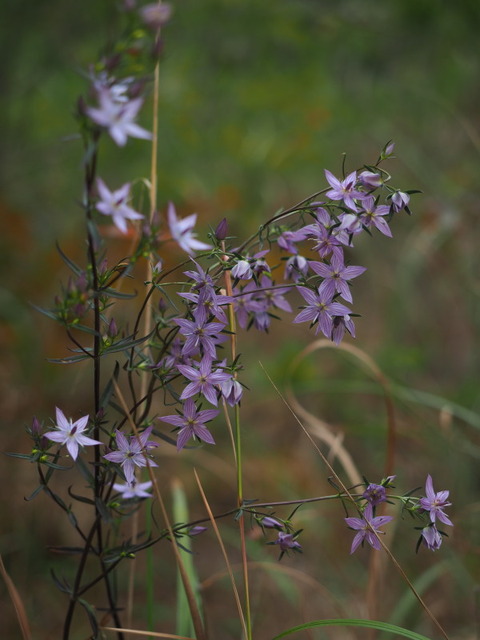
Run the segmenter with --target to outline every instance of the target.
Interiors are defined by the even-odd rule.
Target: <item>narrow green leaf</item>
[[[87,503],[85,504],[95,505],[94,501],[86,497],[73,493],[70,486],[68,489],[68,494],[74,499],[80,502]]]
[[[31,306],[37,311],[55,321],[59,321],[59,319],[57,315],[53,312],[44,308],[38,306],[32,303],[31,302]]]
[[[180,574],[177,569],[177,596],[176,600],[177,606],[176,632],[178,636],[191,637],[194,633],[194,628],[185,591]],[[182,540],[182,547],[187,552],[182,559],[188,579],[196,598],[199,610],[201,610],[201,602],[199,596],[199,582],[193,561],[193,556],[191,552],[191,539],[186,535]],[[172,488],[173,510],[173,514],[175,522],[188,522],[189,518],[189,514],[187,500],[183,487],[179,481],[175,480]]]
[[[414,640],[431,640],[425,636],[392,624],[378,621],[358,619],[328,619],[324,620],[314,621],[294,627],[275,636],[273,640],[278,640],[296,632],[323,626],[342,626],[363,627],[392,633]]]
[[[132,299],[137,297],[137,293],[128,293],[119,291],[109,287],[107,287],[99,291],[99,295],[102,296],[104,295],[112,298],[123,299]]]
[[[47,359],[48,362],[56,364],[70,364],[74,363],[79,362],[88,358],[90,360],[91,356],[86,354],[82,354],[82,355],[71,356],[63,358],[53,359],[51,358]]]
[[[85,610],[89,620],[92,630],[93,634],[92,639],[95,639],[99,637],[99,628],[96,616],[95,609],[86,601],[80,598],[79,597],[78,601]]]
[[[44,488],[44,485],[39,485],[30,495],[30,496],[24,498],[25,501],[30,501],[34,499]]]
[[[77,275],[81,275],[82,271],[82,269],[65,254],[60,247],[60,246],[57,241],[56,246],[57,250],[65,264]]]

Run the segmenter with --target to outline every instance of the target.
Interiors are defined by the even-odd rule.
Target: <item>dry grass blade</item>
[[[232,568],[230,563],[216,522],[202,486],[201,482],[195,469],[194,471],[195,476],[200,493],[214,530],[220,547],[225,560],[226,565],[232,586],[239,616],[241,621],[245,637],[247,637],[247,628],[238,591],[235,581]]]
[[[362,478],[349,452],[342,444],[343,435],[334,433],[331,425],[306,410],[296,397],[293,391],[291,383],[291,376],[302,360],[315,350],[314,346],[317,345],[316,348],[323,348],[323,344],[317,344],[325,342],[320,340],[314,343],[299,353],[292,363],[289,369],[289,381],[287,384],[286,394],[289,403],[297,414],[307,423],[312,434],[330,448],[328,458],[332,461],[337,458],[349,480],[349,483],[354,486],[362,483]]]
[[[355,346],[347,343],[338,345],[334,345],[330,340],[320,339],[313,342],[300,352],[292,362],[289,372],[291,376],[295,370],[306,357],[317,350],[327,348],[334,349],[345,352],[355,357],[378,383],[382,387],[384,394],[387,419],[387,452],[384,471],[384,477],[393,474],[396,433],[396,428],[393,402],[388,379],[376,363],[367,353]],[[329,425],[315,417],[303,408],[294,395],[290,385],[287,386],[287,399],[298,415],[306,416],[307,421],[317,425],[318,436],[331,446],[335,454],[344,467],[349,479],[352,480],[352,474],[359,475],[348,452],[339,443],[337,437],[332,434]],[[351,484],[363,482],[357,480]]]
[[[0,555],[0,572],[5,582],[9,594],[15,609],[18,620],[24,640],[31,640],[32,637],[30,627],[23,602],[12,580],[8,574],[5,568],[2,557]]]

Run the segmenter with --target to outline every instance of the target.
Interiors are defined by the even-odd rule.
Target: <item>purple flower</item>
[[[200,393],[212,404],[216,406],[218,405],[216,386],[229,379],[231,374],[220,370],[212,371],[212,360],[206,357],[200,361],[198,369],[187,365],[178,365],[177,368],[183,376],[192,381],[185,387],[179,399],[184,400]]]
[[[342,340],[344,336],[346,330],[353,337],[355,338],[355,325],[349,314],[343,316],[337,316],[333,318],[333,325],[331,339],[334,343],[338,345]]]
[[[371,189],[375,189],[383,185],[384,180],[382,175],[378,173],[370,171],[364,171],[358,175],[358,179],[361,184],[366,187]]]
[[[285,279],[292,279],[295,283],[299,281],[300,277],[306,276],[309,268],[308,264],[308,260],[304,257],[298,254],[290,257],[286,262],[284,276]]]
[[[342,304],[332,301],[332,297],[319,289],[317,293],[306,287],[298,286],[297,289],[308,304],[296,317],[293,321],[294,323],[309,322],[313,324],[318,323],[316,334],[320,331],[328,338],[331,338],[333,327],[333,318],[336,316],[344,316],[349,314],[350,310]]]
[[[243,394],[243,388],[241,384],[235,379],[232,376],[230,379],[224,381],[220,385],[221,392],[227,403],[232,407],[240,402]]]
[[[48,432],[43,435],[50,440],[67,446],[67,450],[74,461],[78,456],[79,446],[90,446],[102,444],[101,442],[83,435],[90,417],[87,415],[74,422],[70,419],[68,420],[60,409],[56,407],[56,427],[57,431]]]
[[[392,234],[388,224],[383,217],[389,214],[390,208],[385,205],[376,206],[374,196],[368,196],[362,203],[363,210],[359,218],[363,224],[367,227],[375,226],[382,234],[388,237],[392,237]]]
[[[150,498],[153,496],[148,491],[152,486],[152,482],[148,481],[143,483],[138,483],[134,477],[133,482],[127,482],[122,484],[114,483],[113,488],[116,491],[121,494],[121,498],[125,500],[135,498]]]
[[[367,487],[362,496],[365,499],[373,506],[375,506],[381,503],[386,501],[386,491],[384,486],[372,483],[367,486]]]
[[[295,538],[295,534],[290,533],[286,533],[279,530],[277,540],[273,544],[279,545],[281,550],[282,554],[290,550],[297,551],[301,551],[301,546],[299,542]]]
[[[452,502],[448,502],[449,491],[445,490],[438,492],[434,491],[432,479],[428,474],[425,487],[426,497],[420,498],[419,505],[423,510],[430,513],[430,519],[432,523],[435,523],[437,517],[443,523],[450,526],[453,526],[453,524],[443,510],[446,507],[450,506]]]
[[[186,337],[186,340],[181,353],[187,356],[197,353],[199,348],[203,349],[203,353],[213,359],[216,355],[216,345],[223,340],[223,336],[219,336],[225,325],[222,323],[214,322],[192,321],[180,318],[175,318],[174,321],[180,328],[180,333]]]
[[[168,372],[179,364],[191,364],[191,358],[182,354],[183,344],[179,337],[177,335],[172,341],[166,355],[157,363],[150,367],[154,369],[162,368]]]
[[[149,441],[148,438],[154,427],[148,427],[143,433],[138,436],[135,435],[128,438],[120,431],[116,429],[116,440],[117,450],[109,453],[103,456],[107,460],[121,465],[127,482],[132,483],[135,478],[134,476],[135,466],[142,467],[147,466],[147,459],[145,453],[149,454],[149,449],[159,446],[153,441]],[[148,465],[156,467],[158,466],[154,461],[149,458]]]
[[[231,275],[236,279],[249,280],[253,277],[253,272],[249,262],[243,259],[237,262],[231,271]]]
[[[261,292],[262,296],[262,300],[266,302],[267,306],[272,306],[276,308],[281,309],[287,312],[293,312],[289,302],[285,299],[283,294],[290,293],[291,287],[274,287],[274,285],[268,276],[262,276],[260,283],[260,287],[266,289],[265,291]]]
[[[255,283],[252,281],[247,284],[240,292],[238,288],[233,289],[234,297],[234,306],[238,322],[241,328],[246,329],[250,316],[250,314],[255,313],[255,314],[264,311],[264,305],[255,299],[254,295],[257,289]]]
[[[267,332],[270,326],[271,322],[271,318],[266,310],[261,310],[254,313],[253,318],[253,326],[258,330]]]
[[[360,234],[363,230],[362,223],[360,219],[356,214],[345,213],[339,215],[339,220],[342,222],[338,228],[339,231],[344,231],[351,235],[356,235]]]
[[[102,179],[97,178],[97,187],[101,200],[96,204],[96,208],[101,214],[112,216],[114,223],[120,231],[127,234],[127,219],[134,220],[142,219],[144,216],[138,213],[126,204],[129,197],[130,187],[129,183],[124,184],[121,188],[113,192],[109,190]]]
[[[298,250],[295,243],[299,241],[305,237],[303,234],[299,234],[299,232],[291,231],[286,230],[277,238],[277,243],[280,248],[293,254],[297,254]]]
[[[365,540],[373,549],[380,550],[381,546],[376,534],[384,534],[379,528],[392,520],[392,516],[381,516],[373,517],[373,509],[371,504],[366,505],[362,518],[350,517],[345,518],[346,524],[352,529],[358,531],[354,537],[352,544],[350,553],[353,554],[357,549]]]
[[[251,260],[252,269],[254,273],[258,276],[265,272],[269,272],[271,271],[270,267],[264,258],[268,254],[270,250],[268,249],[256,253]]]
[[[213,437],[205,424],[214,418],[219,414],[219,410],[208,410],[198,411],[194,402],[191,398],[188,398],[183,405],[183,415],[175,415],[163,416],[159,418],[162,421],[173,425],[180,428],[177,439],[177,451],[181,450],[186,444],[191,437],[196,438],[210,444],[216,444]]]
[[[422,529],[422,539],[425,545],[429,550],[434,551],[438,550],[442,543],[442,537],[434,524],[430,522],[430,524]]]
[[[194,260],[192,260],[196,267],[196,271],[190,270],[184,272],[183,274],[194,280],[193,290],[200,292],[203,292],[206,297],[208,297],[215,294],[214,282],[211,276],[203,269],[201,265]]]
[[[365,272],[367,268],[360,266],[345,266],[343,259],[333,254],[330,265],[321,262],[311,261],[309,267],[316,273],[325,279],[319,287],[319,293],[325,293],[331,300],[337,291],[347,302],[352,302],[352,296],[347,281],[357,277]]]
[[[366,195],[355,189],[356,181],[357,183],[356,171],[349,174],[344,180],[340,181],[328,170],[325,170],[325,175],[327,180],[332,188],[325,195],[332,200],[343,200],[346,206],[352,210],[357,212],[357,208],[354,199],[363,199]]]
[[[261,519],[260,523],[263,527],[270,528],[274,528],[278,530],[279,530],[283,529],[283,525],[281,522],[274,518],[269,516],[266,516]]]
[[[110,135],[118,146],[125,146],[128,136],[145,139],[152,139],[152,134],[141,127],[134,122],[143,103],[143,99],[139,98],[126,102],[122,99],[120,102],[110,90],[103,88],[98,93],[100,108],[87,108],[86,113],[94,122],[108,129]]]
[[[392,207],[393,212],[397,212],[404,208],[407,208],[410,200],[409,194],[400,191],[396,191],[391,197]]]
[[[343,246],[351,246],[349,235],[346,230],[340,228],[337,221],[333,219],[323,207],[319,207],[316,211],[316,223],[307,226],[302,229],[306,238],[312,239],[317,241],[313,248],[323,258],[331,254],[337,255],[343,259]]]
[[[208,294],[203,288],[200,294],[192,293],[179,293],[178,295],[194,303],[195,306],[192,310],[193,316],[198,323],[204,323],[212,316],[213,316],[222,323],[226,324],[228,320],[222,306],[230,303],[232,299],[228,296],[214,294],[216,293]]]
[[[168,221],[171,234],[172,237],[184,251],[190,255],[193,255],[194,250],[203,250],[212,249],[211,245],[206,244],[195,239],[195,235],[193,231],[197,218],[197,214],[192,214],[182,219],[178,219],[173,203],[169,203],[168,210]]]

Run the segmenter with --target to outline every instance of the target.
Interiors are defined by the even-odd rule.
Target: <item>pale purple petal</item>
[[[67,449],[71,456],[73,460],[77,460],[76,459],[78,455],[78,451],[79,447],[77,441],[72,438],[69,438],[66,442]]]
[[[210,432],[206,427],[201,425],[198,425],[194,427],[194,432],[197,437],[205,442],[209,443],[210,444],[215,444],[215,440]]]

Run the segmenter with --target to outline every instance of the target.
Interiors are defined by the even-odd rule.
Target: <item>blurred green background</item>
[[[172,199],[182,213],[199,212],[204,229],[226,216],[235,235],[243,238],[281,207],[290,205],[325,186],[324,167],[340,175],[344,151],[348,171],[375,160],[382,145],[393,138],[398,159],[388,164],[395,186],[423,190],[412,201],[413,217],[402,214],[394,220],[392,241],[377,234],[358,239],[351,260],[369,269],[355,285],[355,309],[360,313],[355,344],[369,354],[395,383],[398,428],[397,471],[401,488],[422,485],[427,472],[433,473],[436,489],[451,488],[456,528],[440,553],[413,557],[414,542],[408,521],[400,525],[395,549],[413,575],[425,580],[426,598],[453,638],[473,638],[479,563],[479,348],[480,50],[480,6],[477,0],[387,0],[177,0],[173,18],[165,30],[160,72],[159,205],[162,212]],[[73,116],[76,100],[87,88],[82,74],[115,31],[117,2],[58,0],[5,0],[0,25],[2,95],[0,125],[0,267],[0,365],[2,450],[28,448],[22,432],[34,414],[46,420],[58,402],[80,411],[84,405],[82,373],[49,365],[45,358],[64,354],[63,332],[31,309],[31,302],[48,307],[66,275],[54,246],[57,239],[65,251],[83,260],[81,149]],[[258,349],[271,376],[282,386],[285,370],[294,355],[313,338],[305,326],[288,328],[284,321],[273,328],[266,348],[264,336],[243,333],[240,349],[250,364],[244,380],[253,390],[243,403],[247,423],[247,475],[251,497],[286,499],[329,491],[324,469],[282,407],[258,363]],[[26,602],[38,638],[55,638],[55,618],[63,609],[44,569],[53,561],[42,548],[66,533],[45,520],[46,498],[25,505],[22,498],[36,486],[32,467],[3,458],[1,553]],[[345,433],[345,443],[361,471],[378,482],[383,464],[385,418],[377,387],[345,357],[328,351],[311,356],[298,376],[297,391],[311,411]],[[349,561],[349,531],[344,531],[340,507],[305,511],[305,559],[286,564],[302,572],[318,563],[322,573],[310,572],[352,617],[363,615],[367,553]],[[107,141],[102,151],[100,172],[113,186],[149,174],[149,148],[143,141],[133,139],[124,150]],[[390,568],[391,585],[378,614],[390,620],[406,589]],[[306,612],[292,601],[284,626],[317,617],[335,617],[325,604]],[[407,606],[397,621],[428,634],[432,630],[416,606]],[[1,620],[7,620],[7,638],[19,637],[2,585]],[[191,479],[191,453],[179,469],[169,457],[165,469]],[[226,626],[215,629],[218,638],[236,637]],[[275,609],[275,595],[266,598],[264,613]],[[141,123],[149,129],[149,105],[145,106]],[[129,247],[117,239],[115,250],[121,256]],[[281,631],[273,622],[259,637]],[[207,550],[198,561],[208,573]]]

